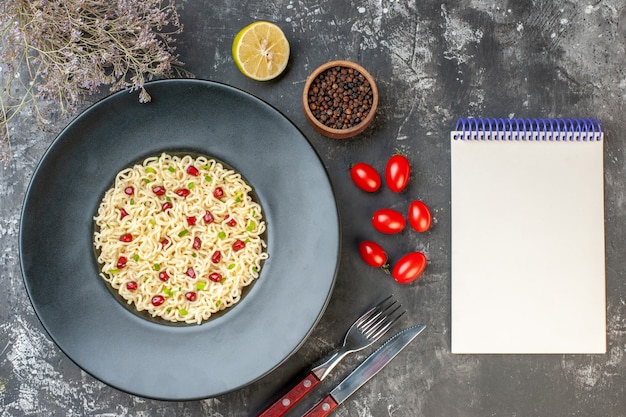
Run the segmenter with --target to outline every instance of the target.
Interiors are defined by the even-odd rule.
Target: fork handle
[[[258,416],[259,417],[280,417],[287,413],[290,409],[319,384],[320,380],[313,372],[309,372],[305,377],[288,392],[280,398]]]

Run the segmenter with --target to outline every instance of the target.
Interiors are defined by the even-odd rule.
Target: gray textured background
[[[407,0],[321,1],[279,0],[270,1],[182,0],[178,4],[185,29],[178,42],[180,57],[197,77],[227,83],[253,93],[278,108],[302,130],[320,154],[335,187],[343,226],[343,250],[336,288],[324,317],[303,347],[273,373],[239,391],[203,401],[172,403],[137,398],[110,388],[81,371],[49,339],[36,318],[25,291],[19,266],[18,229],[21,206],[28,183],[43,153],[70,118],[57,116],[45,132],[36,128],[27,113],[12,126],[11,159],[0,171],[0,417],[35,416],[249,416],[261,410],[274,395],[340,342],[353,318],[382,294],[393,292],[409,310],[403,325],[422,321],[430,325],[427,331],[380,374],[334,412],[338,416],[380,417],[453,416],[626,416],[626,266],[624,262],[626,199],[624,119],[626,22],[624,1],[475,1],[442,2]],[[605,131],[605,197],[607,309],[607,353],[603,355],[461,356],[450,354],[450,217],[449,132],[458,116],[506,117],[599,117]],[[319,64],[332,59],[351,59],[364,65],[376,77],[382,102],[374,126],[354,141],[338,142],[319,136],[305,121],[299,99],[308,73]],[[430,203],[436,224],[425,236],[408,233],[383,239],[393,258],[410,248],[424,251],[431,262],[421,281],[404,287],[359,260],[355,242],[372,234],[368,219],[374,209],[384,206],[400,208],[416,197]],[[273,20],[284,29],[293,50],[288,70],[279,80],[261,84],[244,78],[232,63],[230,49],[235,32],[257,19]],[[380,170],[395,147],[407,152],[415,170],[408,193],[397,196],[385,191],[373,197],[357,191],[348,179],[348,165],[361,159],[370,162]],[[308,406],[366,356],[367,351],[347,359],[302,408]]]

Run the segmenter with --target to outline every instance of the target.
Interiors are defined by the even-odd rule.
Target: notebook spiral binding
[[[529,141],[602,141],[602,129],[598,118],[582,119],[533,119],[511,118],[461,118],[457,121],[453,138],[457,140],[487,140],[500,141],[504,140]]]

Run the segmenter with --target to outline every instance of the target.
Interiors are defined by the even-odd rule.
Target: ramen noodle
[[[261,207],[251,196],[252,189],[236,171],[225,168],[220,162],[205,157],[173,156],[165,153],[117,173],[113,187],[106,192],[94,218],[95,224],[94,242],[101,268],[100,276],[130,304],[140,311],[147,311],[151,316],[174,322],[200,323],[218,311],[226,309],[239,301],[244,287],[248,286],[258,277],[262,261],[268,257],[263,234],[265,227]]]

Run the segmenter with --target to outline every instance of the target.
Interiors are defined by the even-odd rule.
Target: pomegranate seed
[[[238,251],[244,248],[245,246],[245,242],[241,240],[237,240],[233,243],[232,247],[234,251]]]
[[[129,281],[128,283],[127,281],[126,288],[130,291],[135,291],[138,287],[137,283],[134,281]]]
[[[187,292],[185,295],[185,297],[187,300],[192,302],[196,300],[196,293],[194,292]]]
[[[124,268],[126,266],[127,262],[127,258],[123,256],[120,256],[117,263],[117,268],[120,269]]]
[[[189,195],[191,191],[185,188],[180,188],[182,189],[177,189],[175,192],[178,196],[183,197],[183,198]]]
[[[120,220],[127,216],[128,216],[128,215],[127,211],[123,208],[118,209],[120,210]]]
[[[198,176],[199,174],[199,170],[195,167],[190,165],[187,169],[186,172],[191,175],[194,176]]]
[[[203,218],[206,224],[209,224],[213,222],[214,220],[214,218],[212,214],[207,210]]]
[[[208,278],[212,281],[216,282],[220,282],[222,280],[222,276],[220,273],[214,272],[215,273],[211,273]]]
[[[196,225],[196,217],[194,216],[188,216],[187,219],[187,224],[191,226]]]
[[[160,272],[159,272],[158,276],[160,280],[165,282],[166,281],[169,279],[169,276],[166,271],[162,271]]]
[[[134,188],[131,186],[129,186],[124,189],[125,194],[132,196],[134,193]]]
[[[235,219],[233,218],[227,222],[227,225],[234,227],[237,223]],[[228,220],[230,217],[230,215],[226,215],[225,220]]]
[[[153,193],[160,196],[165,194],[165,188],[161,186],[156,186],[152,188]]]
[[[219,199],[223,197],[224,196],[224,192],[222,188],[220,187],[218,187],[214,190],[213,194],[215,198]]]
[[[196,237],[194,237],[192,248],[197,250],[201,248],[201,246],[202,242],[201,242],[200,238]]]
[[[126,243],[131,242],[133,238],[131,234],[129,233],[123,234],[125,235],[120,236],[119,240]]]
[[[162,239],[160,243],[161,243],[162,249],[163,249],[169,244],[169,240],[165,238],[163,239]]]
[[[218,250],[214,252],[211,259],[214,264],[216,264],[220,262],[221,258],[221,252]]]
[[[186,275],[190,277],[191,278],[196,278],[196,274],[193,268],[191,267],[189,267],[186,272]]]
[[[172,208],[173,206],[173,204],[171,202],[167,201],[162,205],[162,211],[165,211]]]
[[[159,295],[155,296],[154,296],[151,301],[152,305],[157,306],[159,306],[163,304],[165,300],[165,299],[163,296]]]

